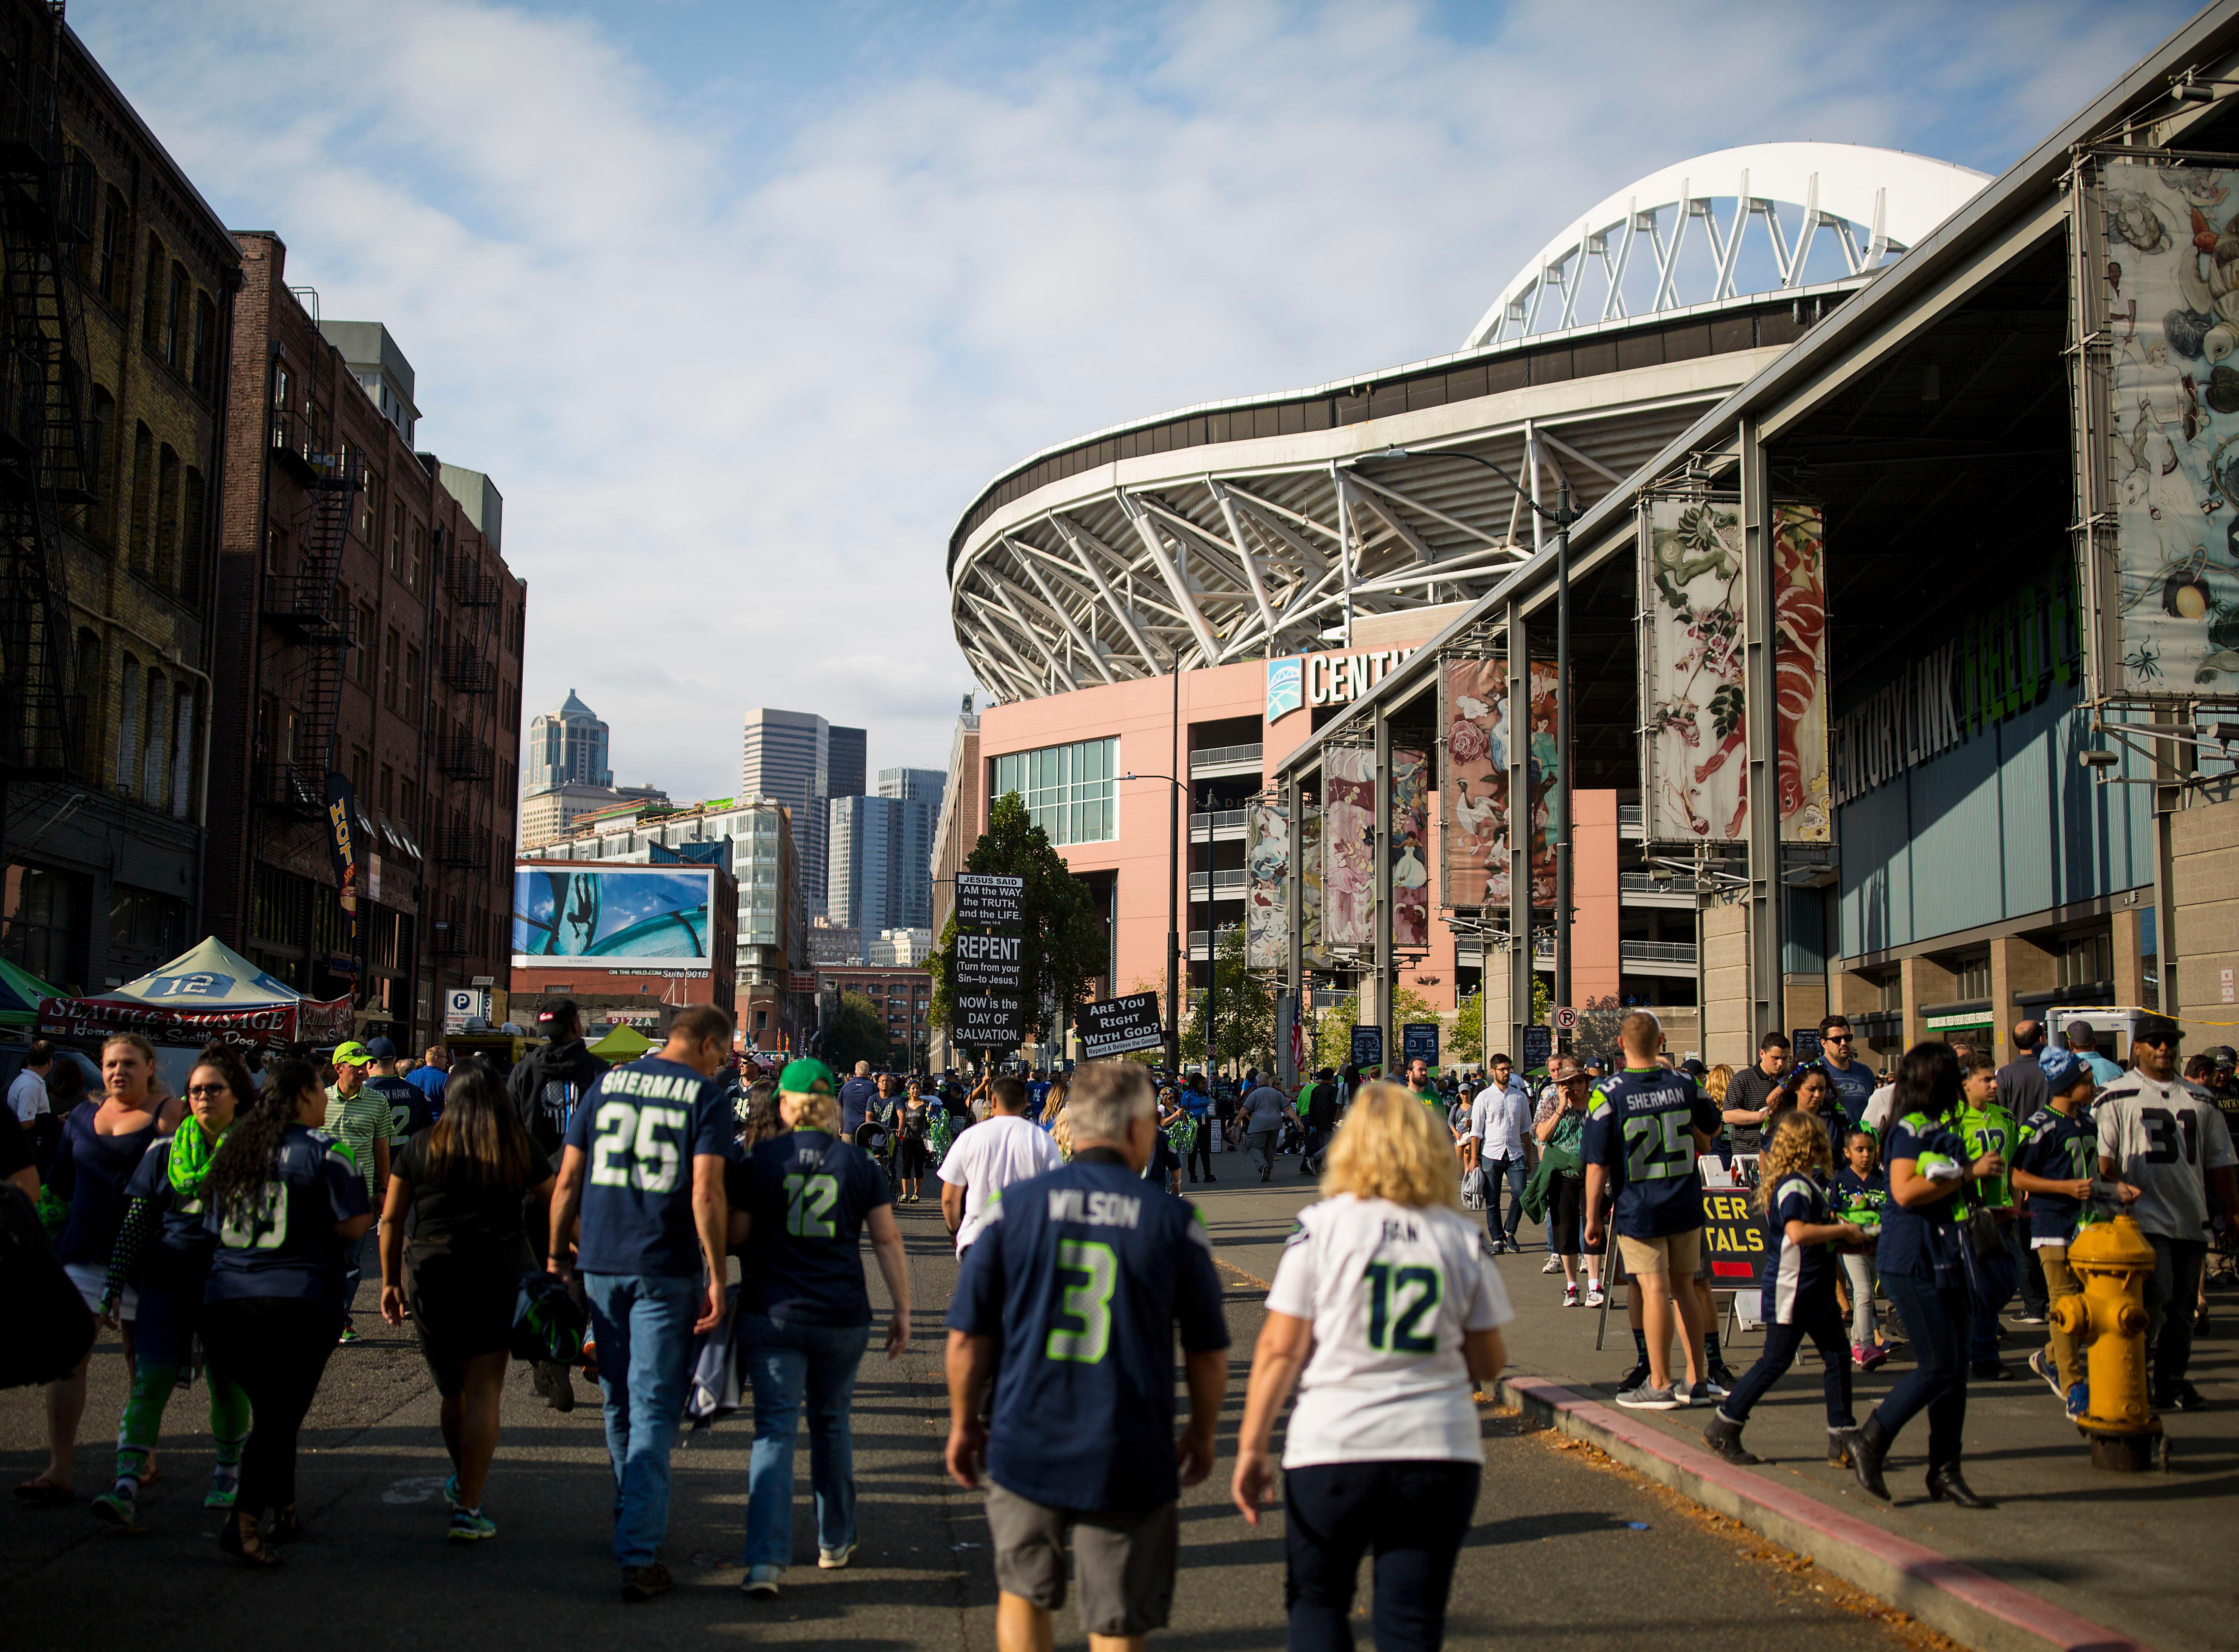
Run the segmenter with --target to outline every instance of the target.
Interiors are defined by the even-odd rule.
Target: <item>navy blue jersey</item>
[[[865,1076],[847,1079],[840,1087],[837,1097],[841,1112],[843,1133],[850,1137],[868,1119],[871,1110],[879,1100],[875,1081]]]
[[[389,1105],[391,1123],[389,1141],[393,1155],[413,1136],[432,1126],[435,1115],[426,1093],[410,1083],[407,1077],[375,1075],[367,1076],[364,1087],[379,1094]]]
[[[340,1309],[345,1243],[335,1232],[336,1224],[370,1212],[362,1175],[337,1140],[326,1133],[289,1124],[281,1138],[275,1171],[252,1209],[236,1213],[206,1208],[203,1221],[216,1242],[205,1290],[207,1301],[264,1297],[300,1299]]]
[[[586,1154],[577,1266],[587,1273],[701,1277],[704,1267],[692,1209],[694,1158],[708,1156],[733,1160],[736,1122],[717,1082],[680,1062],[652,1056],[601,1074],[573,1112],[566,1141]]]
[[[163,1137],[145,1152],[124,1190],[129,1199],[146,1199],[160,1215],[157,1233],[142,1257],[143,1279],[159,1288],[198,1296],[216,1239],[205,1224],[205,1200],[199,1196],[182,1200],[170,1179],[169,1166],[173,1137]],[[182,1122],[181,1129],[201,1128],[190,1118]]]
[[[1917,1209],[1905,1208],[1892,1196],[1884,1209],[1883,1231],[1876,1256],[1878,1272],[1933,1280],[1946,1286],[1963,1278],[1955,1210],[1957,1196]],[[1892,1164],[1902,1158],[1916,1161],[1916,1173],[1924,1176],[1954,1165],[1963,1173],[1968,1161],[1964,1142],[1953,1122],[1916,1112],[1892,1120],[1884,1145],[1884,1162]]]
[[[1149,1509],[1179,1495],[1174,1446],[1175,1326],[1187,1351],[1225,1349],[1229,1342],[1209,1240],[1195,1207],[1141,1178],[1109,1149],[1091,1149],[1068,1165],[1000,1190],[974,1243],[967,1250],[946,1322],[949,1329],[1000,1341],[987,1465],[990,1478],[1014,1494],[1048,1506],[1080,1509]]]
[[[1639,1240],[1700,1229],[1704,1221],[1694,1131],[1716,1132],[1722,1115],[1686,1074],[1658,1068],[1624,1070],[1596,1084],[1586,1116],[1583,1162],[1603,1165],[1616,1192],[1613,1222],[1617,1233]]]
[[[1768,1196],[1766,1205],[1772,1255],[1762,1284],[1762,1314],[1766,1322],[1791,1325],[1807,1322],[1834,1308],[1837,1256],[1832,1244],[1793,1244],[1787,1238],[1786,1227],[1791,1221],[1821,1225],[1837,1219],[1826,1189],[1811,1176],[1793,1173],[1783,1178]]]
[[[752,1216],[740,1306],[742,1311],[762,1314],[779,1322],[839,1327],[867,1325],[872,1317],[860,1252],[860,1234],[871,1209],[892,1203],[887,1179],[866,1152],[823,1131],[799,1130],[764,1141],[726,1179],[736,1190],[733,1202]]]
[[[2035,1110],[2022,1128],[2012,1167],[2049,1181],[2071,1181],[2096,1175],[2097,1135],[2090,1121],[2064,1115],[2049,1107]],[[2073,1241],[2083,1202],[2036,1190],[2027,1195],[2031,1241],[2056,1239],[2064,1243]]]

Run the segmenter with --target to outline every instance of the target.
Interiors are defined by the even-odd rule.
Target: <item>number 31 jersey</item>
[[[2116,1162],[2118,1179],[2138,1188],[2142,1196],[2130,1210],[2145,1234],[2191,1241],[2207,1239],[2206,1170],[2235,1164],[2233,1144],[2223,1116],[2202,1091],[2180,1078],[2160,1082],[2135,1069],[2101,1091],[2094,1104],[2100,1156]]]
[[[1286,1469],[1352,1461],[1483,1461],[1479,1422],[1463,1349],[1465,1333],[1503,1327],[1514,1316],[1485,1237],[1472,1221],[1445,1206],[1414,1208],[1345,1193],[1300,1211],[1266,1302],[1268,1310],[1312,1322],[1313,1346],[1287,1430],[1283,1461]]]

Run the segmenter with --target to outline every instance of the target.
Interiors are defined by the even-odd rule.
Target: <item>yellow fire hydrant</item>
[[[2069,1265],[2083,1282],[2083,1294],[2064,1296],[2051,1305],[2050,1318],[2057,1329],[2076,1339],[2085,1353],[2090,1404],[2078,1428],[2090,1439],[2095,1467],[2136,1472],[2167,1456],[2162,1425],[2149,1404],[2144,1339],[2149,1322],[2144,1302],[2146,1283],[2155,1267],[2155,1253],[2133,1217],[2124,1214],[2083,1226],[2068,1250]]]

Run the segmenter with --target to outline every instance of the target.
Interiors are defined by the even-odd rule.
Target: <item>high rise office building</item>
[[[742,796],[773,797],[789,808],[794,824],[801,898],[810,917],[828,911],[827,862],[828,799],[861,795],[865,781],[867,740],[864,729],[834,726],[817,715],[757,707],[745,714]]]
[[[523,782],[524,794],[532,794],[564,785],[610,788],[615,784],[608,758],[609,728],[570,689],[560,708],[535,716],[530,725]]]
[[[879,771],[877,796],[833,797],[828,806],[828,907],[834,921],[871,936],[887,929],[928,929],[932,917],[931,853],[946,775],[938,770],[898,769]]]

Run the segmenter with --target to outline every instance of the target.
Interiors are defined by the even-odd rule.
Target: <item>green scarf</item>
[[[199,1119],[189,1114],[173,1136],[168,1163],[169,1176],[173,1189],[182,1202],[198,1197],[209,1169],[219,1140],[208,1136]]]

